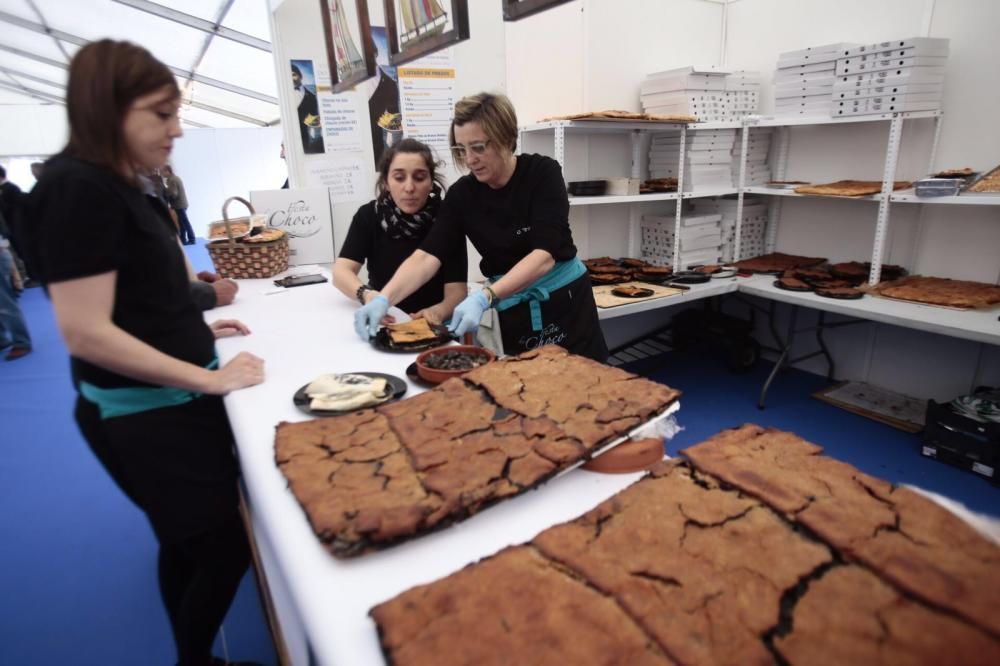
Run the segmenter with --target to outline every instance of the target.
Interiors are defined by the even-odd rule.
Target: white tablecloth
[[[367,615],[369,608],[413,586],[438,579],[504,547],[527,541],[548,526],[573,519],[637,479],[641,474],[603,475],[575,469],[528,493],[488,509],[459,524],[381,552],[346,560],[335,559],[319,543],[274,461],[274,427],[280,422],[309,419],[292,404],[293,393],[317,375],[332,372],[368,371],[388,373],[406,379],[405,369],[416,356],[379,352],[358,338],[353,329],[354,304],[327,283],[278,290],[270,280],[242,280],[236,303],[206,313],[206,320],[236,318],[249,325],[252,335],[219,340],[218,349],[223,363],[244,349],[266,359],[266,381],[261,385],[235,392],[224,398],[236,438],[257,545],[292,664],[308,664],[310,650],[317,663],[353,665],[382,663],[375,625]],[[423,389],[409,382],[408,396]]]

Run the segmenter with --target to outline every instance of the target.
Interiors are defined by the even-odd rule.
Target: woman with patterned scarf
[[[358,208],[333,269],[334,286],[351,299],[367,304],[391,278],[401,263],[419,247],[433,225],[443,194],[443,177],[438,173],[430,148],[421,142],[413,139],[404,139],[385,151],[380,162],[376,199]],[[467,295],[467,255],[464,246],[456,247],[431,280],[397,304],[400,308],[415,318],[424,318],[433,324],[440,324],[450,318],[453,310]],[[367,263],[368,283],[362,283],[358,274]]]

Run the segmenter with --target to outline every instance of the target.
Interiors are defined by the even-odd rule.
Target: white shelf
[[[735,187],[731,187],[727,188],[719,188],[702,190],[683,193],[682,199],[686,200],[691,199],[710,198],[714,197],[738,194],[739,190]]]
[[[557,128],[562,128],[566,130],[581,130],[593,133],[601,132],[618,133],[624,130],[634,130],[657,131],[678,129],[689,124],[684,122],[640,121],[607,119],[603,120],[593,119],[584,119],[582,120],[558,120],[546,121],[520,127],[520,132],[552,131]]]
[[[713,279],[706,283],[687,285],[690,289],[679,294],[665,297],[637,301],[633,303],[607,308],[597,308],[600,321],[673,306],[686,304],[709,297],[735,292],[739,288],[738,281],[742,278],[730,277],[732,278]]]
[[[883,198],[881,194],[858,196],[839,196],[823,195],[803,194],[797,193],[790,189],[776,188],[772,188],[760,186],[750,186],[744,188],[744,193],[788,197],[811,198],[843,200],[868,201],[879,201]]]
[[[890,197],[890,201],[894,203],[908,203],[942,205],[973,205],[1000,206],[1000,194],[982,194],[967,192],[955,196],[933,197],[917,197],[911,188],[894,193]]]
[[[793,292],[774,287],[775,276],[759,276],[740,283],[739,290],[744,293],[791,304],[943,335],[1000,346],[1000,308],[966,311],[901,301],[868,295],[858,300],[839,300],[822,297],[810,292]]]
[[[664,193],[655,193],[635,195],[613,195],[591,196],[569,196],[569,202],[570,206],[640,203],[655,201],[678,200],[678,193],[674,192],[666,192]]]
[[[846,124],[864,122],[886,121],[898,117],[902,119],[935,118],[942,115],[941,110],[935,111],[921,111],[888,113],[867,115],[834,117],[824,116],[797,116],[753,115],[744,117],[744,124],[750,127],[773,127],[834,124]]]
[[[698,122],[689,124],[687,129],[696,131],[701,130],[737,129],[742,129],[744,123],[742,119],[738,120],[705,122]]]

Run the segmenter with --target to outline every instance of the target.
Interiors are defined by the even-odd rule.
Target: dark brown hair
[[[156,59],[144,48],[129,42],[105,39],[87,44],[76,53],[70,65],[66,101],[71,136],[64,152],[80,159],[109,168],[130,180],[130,174],[121,172],[128,160],[128,152],[124,135],[124,120],[132,104],[139,98],[169,86],[179,98],[180,93],[175,77],[168,67]]]
[[[449,143],[453,148],[456,144],[454,130],[456,126],[462,126],[469,122],[478,122],[489,140],[497,146],[509,149],[512,153],[516,150],[518,134],[516,113],[510,99],[504,95],[484,92],[460,99],[456,104],[453,120],[449,133]],[[453,156],[456,165],[461,168],[466,167],[464,157]]]
[[[432,180],[440,186],[442,190],[446,189],[444,175],[437,171],[437,167],[442,165],[435,160],[430,147],[418,140],[410,138],[405,138],[385,150],[380,160],[378,168],[378,177],[376,185],[376,192],[380,197],[386,190],[389,171],[393,159],[400,153],[418,154],[422,157],[431,176]]]

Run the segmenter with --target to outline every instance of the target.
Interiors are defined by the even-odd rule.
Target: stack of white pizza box
[[[759,186],[767,184],[771,179],[771,169],[768,160],[773,128],[768,127],[764,128],[751,128],[749,137],[746,169],[743,186]],[[739,176],[742,136],[738,133],[732,151],[731,175],[733,186],[740,186]]]
[[[690,66],[668,70],[647,75],[640,85],[640,100],[644,112],[659,115],[672,115],[677,114],[694,116],[700,121],[715,121],[725,119],[725,107],[726,91],[725,80],[729,70],[715,66]]]
[[[915,37],[853,47],[844,49],[836,64],[836,80],[832,88],[833,116],[849,116],[879,114],[895,112],[932,111],[941,109],[945,71],[950,41],[946,38]]]
[[[668,70],[647,75],[640,87],[640,101],[644,113],[664,115],[680,114],[694,116],[699,122],[717,122],[737,119],[758,112],[761,78],[759,72],[731,69],[714,65],[689,66]]]
[[[836,69],[837,61],[845,51],[857,45],[850,43],[836,43],[783,53],[779,55],[774,78],[774,116],[793,117],[822,116],[829,117],[832,113],[834,103],[832,98],[833,86],[836,80]]]
[[[687,130],[685,155],[683,191],[688,192],[733,187],[732,177],[733,147],[736,141],[737,129],[699,129],[693,125]],[[678,178],[680,154],[680,130],[654,133],[650,141],[649,158],[649,178]]]
[[[762,79],[760,72],[748,70],[731,70],[725,78],[725,93],[723,111],[723,115],[726,120],[738,120],[748,115],[756,114],[759,108],[760,90]]]
[[[683,270],[694,265],[711,264],[720,263],[723,242],[722,235],[722,215],[718,213],[686,215],[682,217],[679,235],[679,259],[674,271]],[[671,215],[644,215],[640,222],[641,237],[640,244],[641,255],[643,259],[657,265],[673,265],[673,250],[675,237],[675,218]]]
[[[764,254],[765,235],[769,209],[763,200],[750,196],[745,196],[742,214],[741,233],[741,258],[753,257]],[[721,262],[730,262],[734,260],[736,232],[736,218],[737,200],[734,196],[725,198],[701,199],[692,202],[691,211],[697,215],[721,215]]]

